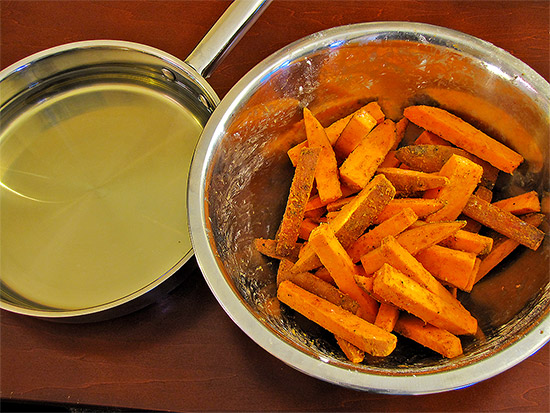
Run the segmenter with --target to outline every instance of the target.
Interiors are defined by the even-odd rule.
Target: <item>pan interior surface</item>
[[[3,109],[0,136],[1,267],[3,300],[22,307],[58,311],[86,309],[108,304],[148,288],[192,255],[192,247],[188,231],[186,198],[188,173],[194,148],[209,113],[198,111],[178,93],[154,87],[147,78],[103,74],[69,80],[19,98]]]

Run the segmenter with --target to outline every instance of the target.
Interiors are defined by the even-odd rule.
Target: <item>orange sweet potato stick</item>
[[[464,221],[453,221],[455,222],[433,223],[409,229],[397,235],[396,239],[403,248],[413,255],[440,242],[457,231],[465,224]],[[380,268],[386,261],[385,254],[381,247],[379,247],[371,251],[361,257],[362,266],[367,274],[372,274]]]
[[[330,221],[329,225],[342,245],[347,248],[372,224],[374,220],[391,200],[395,194],[395,189],[385,177],[381,176],[377,176],[350,202],[343,207],[335,218]],[[309,245],[305,245],[299,258],[295,265],[294,271],[298,272],[303,271],[309,271],[319,267],[321,263],[318,258]]]
[[[388,332],[392,332],[397,321],[399,317],[400,311],[398,308],[390,304],[385,303],[381,303],[374,323],[377,326]]]
[[[378,168],[377,173],[385,176],[392,184],[398,192],[413,193],[420,191],[425,191],[429,189],[441,188],[449,183],[449,179],[444,176],[418,171],[401,169],[402,168]]]
[[[365,352],[374,356],[387,356],[395,349],[397,342],[396,336],[341,308],[299,287],[287,280],[281,283],[278,288],[277,297],[282,302],[337,336],[351,343]]]
[[[407,127],[409,123],[408,119],[403,117],[396,124],[396,135],[394,143],[390,149],[390,150],[382,162],[379,166],[379,168],[384,167],[399,167],[400,161],[395,157],[395,153],[397,148],[405,137]]]
[[[319,223],[309,218],[305,218],[302,222],[302,223],[299,229],[299,238],[304,240],[308,240],[312,230],[316,228],[319,224]]]
[[[489,273],[494,268],[505,258],[513,252],[520,244],[518,241],[502,236],[501,236],[494,240],[493,247],[490,253],[482,259],[476,275],[474,283],[476,283]],[[523,217],[523,220],[530,225],[537,227],[544,221],[544,214],[533,213]]]
[[[357,147],[364,137],[368,135],[377,124],[376,119],[369,113],[369,109],[365,106],[355,113],[342,131],[336,142],[334,144],[334,150],[338,159],[342,160],[348,157],[351,152]]]
[[[493,244],[493,240],[491,237],[480,235],[475,232],[468,231],[464,229],[460,229],[447,238],[438,243],[438,245],[479,255],[484,255],[490,252]],[[423,221],[416,221],[411,226],[412,229],[427,224]],[[462,228],[466,228],[467,224]]]
[[[461,355],[463,351],[460,339],[454,335],[445,330],[426,323],[420,319],[410,314],[402,313],[396,323],[395,327],[395,331],[401,335],[419,343],[424,346],[433,350],[447,358],[453,358]]]
[[[385,239],[381,247],[382,251],[387,263],[396,269],[400,271],[440,298],[446,301],[450,304],[458,307],[463,308],[461,303],[425,268],[424,268],[420,262],[396,241],[395,238],[390,236]]]
[[[313,185],[315,172],[320,152],[320,148],[304,148],[294,174],[283,218],[275,238],[277,241],[276,251],[279,255],[288,256],[294,247],[298,237],[300,227],[304,218],[306,204],[309,198]]]
[[[533,250],[537,249],[544,239],[544,232],[514,215],[488,202],[481,199],[473,194],[469,199],[463,211],[465,215],[498,232],[508,237]]]
[[[481,184],[490,189],[494,187],[496,180],[498,176],[499,170],[487,162],[459,148],[443,145],[424,144],[420,145],[409,145],[398,149],[395,154],[396,158],[411,169],[421,171],[428,173],[434,172],[438,172],[453,154],[461,156],[470,160],[481,166],[483,169]]]
[[[358,145],[349,155],[340,167],[340,176],[343,183],[354,189],[361,189],[365,187],[374,175],[377,169],[384,159],[390,150],[395,140],[396,132],[395,123],[387,118],[384,122],[374,128],[371,133],[365,136]]]
[[[285,258],[295,263],[298,259],[299,252],[303,245],[302,243],[298,242],[292,248],[288,254],[284,256],[277,253],[276,251],[277,241],[272,239],[257,238],[254,241],[255,248],[261,253],[269,257],[281,260],[281,259]]]
[[[540,201],[538,195],[536,191],[531,191],[516,196],[500,200],[493,203],[493,205],[498,207],[511,213],[515,215],[522,215],[541,211],[541,206]]]
[[[468,217],[461,213],[460,219],[465,220],[466,224],[463,229],[470,232],[477,233],[480,231],[483,225],[476,221]],[[478,197],[488,202],[492,202],[493,191],[483,186],[479,186],[474,193]]]
[[[396,154],[396,150],[390,150],[386,156],[384,160],[379,166],[379,168],[395,168],[400,167],[401,163],[396,157],[395,154]]]
[[[345,248],[349,247],[373,222],[374,220],[395,196],[395,189],[385,177],[381,176],[377,176],[350,202],[343,207],[330,225],[339,240]]]
[[[356,314],[359,307],[358,303],[335,287],[330,283],[325,281],[321,278],[308,272],[294,273],[290,271],[293,265],[291,261],[283,259],[280,263],[277,275],[277,285],[286,280],[289,280],[300,287],[354,314]],[[340,337],[336,336],[337,343],[348,359],[354,363],[359,363],[363,361],[364,357],[364,352]],[[330,280],[333,281],[329,273]]]
[[[458,155],[453,155],[444,165],[438,174],[447,177],[449,180],[448,184],[440,188],[426,191],[423,198],[433,199],[434,198],[443,201],[445,205],[438,211],[426,217],[426,222],[451,221],[457,219],[461,213],[469,198],[474,192],[480,181],[483,171],[482,167],[467,159]]]
[[[403,117],[397,122],[396,123],[396,135],[394,143],[391,148],[392,150],[396,150],[403,140],[404,139],[409,121],[407,118]]]
[[[365,109],[376,121],[378,125],[379,124],[382,123],[385,119],[385,115],[380,106],[378,102],[374,101],[368,103],[361,109]]]
[[[363,351],[349,342],[337,336],[335,336],[337,343],[342,350],[346,356],[351,362],[356,364],[360,363],[364,360],[365,354]]]
[[[350,202],[354,198],[355,195],[339,199],[326,205],[326,208],[328,212],[333,212],[341,210],[343,206]]]
[[[470,292],[475,284],[477,275],[479,273],[479,269],[481,265],[481,258],[477,257],[475,261],[475,263],[467,285],[465,291]],[[449,288],[454,288],[456,289],[456,287],[451,287]],[[455,295],[457,292],[455,289]]]
[[[316,269],[314,273],[315,276],[332,285],[336,285],[333,278],[332,277],[329,272],[325,267],[321,267],[317,269]]]
[[[419,252],[436,244],[447,238],[459,230],[465,225],[465,221],[453,221],[449,222],[431,223],[421,226],[410,228],[396,236],[396,240],[408,251],[413,255],[415,255]]]
[[[485,160],[504,172],[512,173],[523,161],[523,156],[482,132],[460,118],[443,109],[421,105],[407,107],[404,111],[404,115],[412,122],[421,127],[432,132],[455,145]]]
[[[354,278],[356,274],[355,267],[351,259],[328,225],[322,225],[312,232],[309,243],[319,258],[322,263],[328,270],[340,290],[348,295],[353,299],[358,302],[362,310],[361,314],[367,321],[374,322],[378,309],[378,303],[362,290],[357,285]]]
[[[437,145],[450,146],[451,144],[447,141],[441,138],[435,134],[431,132],[425,130],[418,136],[414,142],[415,145]]]
[[[450,248],[480,255],[488,254],[491,250],[493,245],[493,240],[492,238],[468,231],[464,230],[460,230],[449,237],[440,242],[439,245]]]
[[[419,284],[388,264],[384,264],[382,268],[375,273],[373,284],[373,290],[375,294],[392,303],[397,307],[410,313],[415,315],[424,321],[438,327],[457,335],[472,335],[476,333],[477,329],[477,320],[466,311],[452,305],[438,297]]]
[[[350,121],[353,116],[359,111],[363,110],[369,113],[375,120],[377,125],[385,119],[385,116],[377,102],[371,102],[349,115],[335,121],[325,128],[326,133],[331,145],[335,144],[344,129]],[[308,146],[307,140],[305,140],[288,150],[288,155],[293,165],[296,166],[301,149]],[[303,129],[303,125],[298,125],[297,130],[293,131],[298,136],[298,140],[303,134],[303,139],[305,139],[305,132]]]
[[[476,262],[477,255],[444,247],[438,245],[434,245],[417,253],[415,257],[433,276],[445,283],[456,287],[462,290],[470,292],[468,288]]]
[[[444,206],[443,202],[439,200],[416,198],[398,198],[396,199],[392,199],[376,218],[373,223],[378,224],[390,218],[405,209],[408,208],[412,209],[419,219],[421,219],[439,210]]]
[[[353,262],[356,263],[360,261],[360,257],[380,246],[383,239],[389,236],[395,236],[402,232],[416,222],[418,217],[411,208],[405,208],[405,209],[393,216],[382,222],[369,231],[364,234],[355,241],[347,250]]]
[[[331,284],[308,272],[294,273],[289,269],[292,267],[293,263],[287,260],[282,260],[279,267],[277,275],[277,284],[279,284],[286,280],[290,280],[295,284],[311,293],[316,295],[354,314],[356,314],[360,305],[349,296]]]
[[[321,201],[324,204],[334,201],[342,197],[342,193],[340,185],[338,168],[335,155],[324,129],[318,121],[307,108],[304,108],[304,122],[309,148],[321,148],[315,174],[315,178],[317,190]]]
[[[311,196],[306,205],[306,211],[314,210],[317,209],[322,208],[326,206],[321,200],[318,194],[314,194],[316,195]],[[342,198],[348,197],[357,192],[358,191],[352,190],[345,185],[341,185],[340,187],[342,194]],[[338,201],[333,201],[336,202]]]

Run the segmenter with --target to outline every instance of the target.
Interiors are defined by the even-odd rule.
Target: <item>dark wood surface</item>
[[[440,394],[414,397],[378,395],[346,389],[311,378],[289,367],[258,346],[232,322],[210,292],[193,260],[179,272],[186,279],[179,287],[152,306],[127,316],[99,323],[72,325],[47,322],[6,312],[1,312],[1,384],[2,410],[7,411],[28,402],[41,403],[28,408],[39,410],[49,403],[65,409],[81,406],[108,406],[101,409],[193,411],[549,411],[549,346],[504,373],[468,388]],[[320,30],[349,23],[391,20],[416,21],[442,25],[479,37],[507,50],[548,79],[550,62],[549,49],[550,5],[549,1],[283,1],[275,0],[262,16],[210,78],[209,82],[221,97],[250,69],[264,58],[293,41]],[[67,42],[92,39],[120,39],[151,45],[181,58],[187,56],[228,5],[225,1],[16,1],[1,0],[0,59],[3,68],[32,53]]]

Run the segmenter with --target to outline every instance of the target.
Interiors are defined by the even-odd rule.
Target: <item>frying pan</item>
[[[0,129],[1,271],[0,288],[1,308],[14,312],[59,321],[94,321],[124,314],[147,305],[178,282],[174,275],[193,255],[188,229],[186,200],[188,173],[195,146],[204,125],[220,100],[205,79],[269,4],[271,0],[236,0],[184,61],[150,46],[122,41],[83,41],[55,47],[27,57],[0,72]]]

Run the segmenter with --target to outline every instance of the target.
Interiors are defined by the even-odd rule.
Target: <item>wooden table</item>
[[[468,388],[442,394],[412,397],[379,395],[349,390],[311,378],[292,369],[259,347],[231,321],[210,292],[195,263],[191,262],[180,271],[186,278],[177,289],[156,304],[128,316],[100,323],[75,325],[51,323],[2,311],[1,317],[1,384],[2,410],[8,411],[25,403],[41,403],[29,409],[67,410],[92,405],[112,409],[190,411],[367,411],[478,411],[497,410],[520,411],[546,411],[550,408],[549,391],[549,345],[519,365],[491,379]],[[416,21],[441,25],[479,37],[507,50],[528,64],[545,78],[549,78],[549,30],[550,3],[546,1],[285,1],[275,0],[252,28],[210,78],[210,83],[221,97],[256,63],[293,41],[320,30],[349,23],[391,20]],[[182,58],[186,57],[228,5],[225,1],[1,1],[1,68],[5,67],[32,53],[67,42],[92,39],[121,39],[150,45]]]

